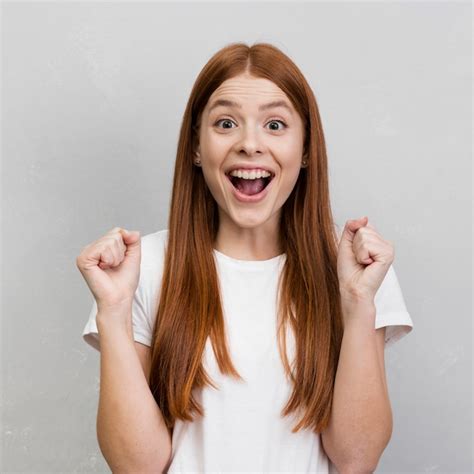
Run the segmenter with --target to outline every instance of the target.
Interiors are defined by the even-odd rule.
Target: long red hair
[[[203,406],[193,397],[192,390],[209,385],[218,388],[203,368],[203,353],[209,336],[220,371],[229,376],[242,379],[232,363],[226,342],[225,327],[216,268],[212,251],[219,224],[217,204],[207,187],[201,168],[194,166],[192,159],[198,136],[201,114],[212,93],[224,81],[247,71],[254,77],[270,79],[286,94],[303,120],[305,131],[304,149],[307,154],[308,167],[302,169],[294,188],[281,210],[279,237],[286,259],[279,281],[278,330],[278,347],[286,375],[293,385],[292,394],[280,414],[286,416],[292,412],[302,413],[300,420],[291,432],[308,427],[316,433],[323,431],[329,422],[334,384],[343,332],[343,322],[337,273],[337,237],[330,205],[326,148],[319,112],[313,92],[297,66],[279,49],[269,43],[259,43],[249,46],[243,43],[233,43],[223,48],[211,57],[196,79],[187,104],[181,127],[175,165],[168,226],[168,239],[160,295],[152,341],[152,365],[150,375],[150,388],[170,431],[174,428],[175,419],[194,421],[193,414],[204,415]],[[293,330],[295,345],[295,358],[290,365],[288,361],[285,334],[288,326]]]

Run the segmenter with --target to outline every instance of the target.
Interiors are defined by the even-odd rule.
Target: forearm
[[[345,314],[346,321],[336,376],[330,422],[327,429],[322,434],[323,445],[329,457],[347,472],[356,472],[351,470],[354,466],[362,468],[359,472],[370,472],[370,467],[377,463],[391,436],[392,417],[390,404],[377,351],[375,323],[375,306],[364,306],[350,309],[354,314]]]
[[[131,326],[127,328],[108,323],[114,315],[97,315],[100,343],[100,391],[97,421],[97,431],[99,446],[108,464],[114,473],[137,472],[161,472],[168,462],[171,452],[171,439],[160,410],[150,390],[134,345]]]

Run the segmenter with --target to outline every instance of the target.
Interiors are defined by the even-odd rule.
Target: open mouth
[[[273,173],[272,176],[253,179],[246,179],[233,176],[226,174],[227,177],[232,184],[239,192],[248,196],[256,195],[262,192],[268,185],[274,177]]]

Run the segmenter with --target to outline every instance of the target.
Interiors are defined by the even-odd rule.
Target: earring
[[[303,167],[306,167],[307,163],[307,160],[303,160],[302,163]]]
[[[201,162],[201,160],[197,159],[196,161],[195,159],[195,164],[200,164]]]

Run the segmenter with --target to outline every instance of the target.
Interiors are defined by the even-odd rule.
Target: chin
[[[247,229],[256,228],[263,225],[267,224],[271,216],[264,210],[252,210],[240,210],[236,212],[232,212],[228,213],[228,218],[238,227]]]

